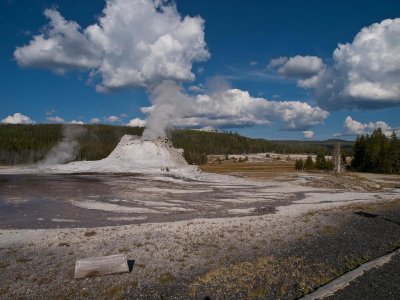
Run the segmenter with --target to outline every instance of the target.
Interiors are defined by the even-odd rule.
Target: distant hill
[[[269,140],[270,142],[277,143],[296,144],[309,144],[318,145],[329,146],[334,145],[337,143],[341,143],[342,147],[345,146],[351,146],[355,143],[352,141],[336,139],[329,139],[327,140],[300,140],[302,141],[296,140]]]
[[[289,147],[300,148],[309,146],[314,147],[319,147],[324,149],[329,152],[331,152],[336,144],[340,143],[342,150],[345,154],[350,155],[352,154],[352,150],[354,143],[353,141],[342,140],[338,139],[327,139],[329,140],[324,140],[320,141],[316,140],[299,141],[295,140],[271,140],[272,143],[280,145],[285,145]]]
[[[188,162],[198,164],[205,163],[208,154],[231,154],[265,152],[288,153],[319,153],[330,154],[337,140],[317,141],[271,141],[263,139],[252,139],[233,133],[208,132],[195,130],[174,130],[169,134],[174,146],[178,148],[183,148],[185,152],[185,157]],[[64,125],[53,124],[21,125],[4,124],[0,126],[0,164],[7,165],[31,163],[43,159],[48,151],[56,144],[63,139],[62,129]],[[107,157],[116,146],[124,134],[141,135],[144,128],[134,127],[103,125],[83,125],[88,131],[78,139],[80,149],[76,160],[97,160]],[[351,154],[353,142],[345,141],[340,141],[344,152]]]

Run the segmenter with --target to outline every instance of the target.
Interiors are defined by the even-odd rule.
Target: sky
[[[400,1],[394,1],[203,1],[101,0],[82,1],[60,0],[0,0],[0,26],[2,41],[0,45],[0,122],[5,123],[93,123],[121,125],[146,125],[148,137],[154,137],[163,134],[165,128],[173,126],[189,128],[217,129],[237,132],[246,136],[273,139],[321,140],[335,138],[352,140],[359,134],[369,133],[380,126],[387,135],[400,129]]]

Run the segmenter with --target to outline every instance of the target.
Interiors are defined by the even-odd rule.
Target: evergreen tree
[[[303,170],[304,168],[304,161],[301,159],[299,159],[295,161],[295,169],[299,170]]]
[[[325,170],[326,168],[326,162],[325,155],[321,152],[317,154],[315,165],[314,167],[319,170]]]
[[[327,160],[325,164],[325,170],[327,170],[331,171],[335,169],[335,165],[333,161],[331,160]]]
[[[363,172],[386,173],[391,174],[400,172],[400,144],[394,131],[390,138],[385,135],[379,127],[370,135],[362,135],[357,138],[354,144],[354,156],[351,165],[353,169]]]
[[[364,171],[366,167],[365,158],[366,160],[366,143],[364,135],[360,135],[362,136],[357,136],[354,146],[354,155],[353,159],[351,163],[352,168],[358,171]]]
[[[311,156],[308,156],[305,163],[304,168],[306,170],[310,170],[314,169],[314,163]]]
[[[388,156],[393,159],[391,159],[391,169],[392,173],[400,173],[400,142],[397,138],[397,136],[394,130],[390,138],[389,146],[388,151]]]

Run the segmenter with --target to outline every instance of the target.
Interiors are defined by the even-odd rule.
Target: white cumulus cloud
[[[304,138],[311,139],[313,138],[314,134],[314,132],[310,130],[306,130],[308,131],[303,131]]]
[[[134,127],[145,127],[146,122],[147,121],[139,118],[133,118],[135,119],[131,119],[127,124],[127,126]]]
[[[382,131],[385,135],[390,136],[395,129],[391,128],[387,123],[383,121],[379,121],[366,123],[362,123],[353,119],[351,116],[347,116],[344,122],[344,132],[338,135],[349,135],[349,136],[365,134],[370,134],[376,129],[381,128]]]
[[[353,108],[370,109],[400,105],[400,18],[395,19],[388,19],[363,28],[355,37],[351,43],[339,44],[333,54],[334,64],[322,69],[317,77],[303,85],[311,89],[312,94],[317,102],[321,107],[330,109]]]
[[[69,69],[79,69],[84,70],[89,69],[93,69],[99,66],[100,60],[100,53],[94,44],[90,42],[87,36],[82,33],[80,25],[73,21],[68,21],[63,18],[57,10],[53,9],[45,9],[44,15],[51,20],[46,28],[45,27],[42,33],[33,37],[29,44],[21,47],[17,47],[14,53],[14,56],[20,66],[24,67],[43,68],[47,68],[59,73],[63,73]]]
[[[314,56],[303,56],[297,55],[290,58],[283,64],[277,70],[278,74],[288,77],[300,78],[302,79],[309,78],[319,73],[322,69],[324,65],[321,58]],[[271,64],[274,60],[269,63]]]
[[[90,123],[93,124],[98,124],[102,121],[98,118],[91,118]]]
[[[35,123],[31,118],[27,116],[20,113],[15,113],[12,115],[10,115],[5,118],[1,120],[1,123],[8,124],[31,124]]]
[[[306,103],[297,101],[273,101],[263,98],[250,96],[249,92],[236,89],[229,89],[221,93],[206,95],[198,95],[195,99],[193,117],[190,119],[195,125],[198,121],[200,126],[214,126],[218,127],[225,126],[245,126],[259,124],[269,124],[276,121],[284,123],[282,128],[286,130],[300,130],[307,129],[311,126],[322,123],[329,114],[318,107],[313,107]]]
[[[203,84],[198,84],[200,85],[192,85],[188,87],[188,89],[190,92],[199,93],[204,92],[205,90],[203,86],[201,85]]]
[[[273,69],[284,64],[288,61],[288,57],[281,57],[272,59],[271,60],[267,66],[268,69]]]
[[[44,27],[41,34],[33,37],[29,44],[15,48],[14,57],[20,66],[49,69],[59,73],[63,73],[69,70],[80,70],[89,71],[91,80],[101,79],[96,90],[104,91],[129,87],[147,87],[160,82],[165,79],[180,81],[193,80],[195,76],[191,71],[193,62],[204,61],[210,57],[204,38],[204,21],[200,16],[191,17],[187,16],[182,17],[177,10],[175,5],[165,1],[151,0],[106,0],[106,6],[96,23],[84,28],[74,21],[66,20],[56,9],[47,9],[44,14],[50,21],[48,26]]]
[[[64,123],[65,121],[64,119],[58,116],[53,116],[55,117],[47,117],[46,120],[53,123]]]
[[[121,121],[120,117],[116,116],[112,116],[114,115],[107,117],[107,121],[111,122],[112,123]]]
[[[68,123],[71,124],[83,125],[86,124],[82,121],[73,120]]]

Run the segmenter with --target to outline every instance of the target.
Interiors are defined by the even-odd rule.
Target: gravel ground
[[[343,208],[303,215],[300,220],[313,226],[315,230],[276,248],[253,260],[212,271],[206,274],[199,280],[201,293],[195,294],[199,300],[204,293],[214,299],[234,298],[251,299],[295,299],[309,293],[318,287],[351,270],[365,262],[385,254],[400,246],[400,226],[396,223],[384,220],[380,217],[370,218],[360,216],[354,213],[363,210],[381,214],[388,218],[399,219],[400,213],[400,201],[399,200],[383,205],[353,205]],[[397,284],[397,280],[392,280],[393,288],[387,283],[386,288],[399,297]],[[361,299],[355,294],[354,299]]]
[[[226,219],[182,221],[171,224],[152,224],[99,228],[95,230],[75,229],[20,231],[1,231],[1,299],[27,298],[31,299],[41,297],[45,299],[127,299],[131,298],[154,299],[168,298],[173,299],[202,299],[206,296],[216,299],[232,298],[253,299],[263,298],[272,299],[295,299],[366,261],[384,254],[400,244],[400,226],[393,222],[385,220],[380,217],[370,218],[353,214],[361,210],[383,215],[387,218],[394,218],[400,214],[400,200],[378,205],[353,205],[347,208],[318,211],[295,217],[274,215]],[[77,258],[126,252],[129,258],[136,260],[132,273],[77,280],[73,280],[74,263]],[[390,289],[388,281],[385,289]],[[395,287],[391,293],[397,293]]]

